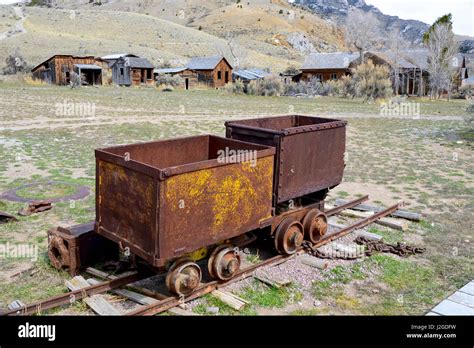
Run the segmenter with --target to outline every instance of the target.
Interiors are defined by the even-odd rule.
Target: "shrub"
[[[466,110],[468,113],[469,114],[465,116],[465,122],[470,131],[474,131],[474,104],[472,101],[468,106]]]
[[[286,95],[305,94],[309,94],[308,89],[308,85],[304,82],[297,82],[299,83],[292,82],[292,83],[285,85],[284,86],[284,94]]]
[[[5,60],[5,66],[1,72],[5,75],[13,75],[18,73],[19,72],[23,72],[27,70],[27,65],[26,61],[18,50],[17,50],[12,54],[8,55]]]
[[[280,96],[283,91],[283,84],[278,76],[272,75],[266,77],[260,82],[258,86],[259,86],[260,95],[269,96]]]
[[[474,86],[472,85],[464,85],[459,88],[459,97],[462,98],[469,99],[474,97]]]
[[[365,101],[370,100],[374,100],[378,98],[386,98],[392,96],[392,85],[389,77],[390,73],[388,67],[381,65],[376,65],[370,60],[367,61],[353,70],[353,78],[355,95],[364,99]]]
[[[259,95],[259,84],[257,81],[253,80],[254,81],[250,81],[247,85],[247,94],[252,95]]]
[[[238,79],[233,83],[229,83],[225,86],[225,90],[229,93],[236,94],[243,94],[244,92],[245,87],[243,82],[239,79]]]
[[[162,85],[166,86],[165,87],[165,88],[169,86],[174,87],[175,87],[179,86],[183,84],[183,78],[178,75],[165,74],[161,75],[158,75],[156,79],[156,86],[158,87]]]

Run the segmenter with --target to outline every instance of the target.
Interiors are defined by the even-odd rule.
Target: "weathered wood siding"
[[[336,79],[339,79],[346,75],[350,75],[351,74],[349,69],[317,69],[313,70],[305,69],[304,71],[303,69],[301,80],[305,81],[306,82],[318,76],[318,74],[322,76],[322,81],[320,82],[325,82],[332,79],[332,75],[335,74]]]
[[[42,64],[33,71],[33,77],[42,79],[49,83],[60,85],[68,85],[70,81],[71,77],[71,73],[74,72],[74,64],[96,64],[95,58],[91,56],[87,57],[63,56],[59,55],[53,57]]]
[[[226,83],[232,82],[232,69],[230,65],[225,61],[227,60],[222,59],[212,72],[213,86],[211,86],[217,88],[221,87],[225,87]]]

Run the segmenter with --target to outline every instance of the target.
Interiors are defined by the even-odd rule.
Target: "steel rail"
[[[236,276],[227,281],[218,281],[216,280],[201,284],[193,293],[185,297],[170,296],[163,299],[156,303],[150,305],[146,305],[124,314],[128,316],[139,315],[155,315],[177,306],[185,302],[198,298],[219,288],[251,276],[252,272],[261,267],[269,265],[276,265],[286,261],[305,251],[301,246],[294,255],[277,255],[251,266],[237,272]],[[148,275],[133,272],[133,273],[122,276],[82,289],[73,291],[28,305],[26,305],[18,309],[10,310],[0,313],[0,315],[29,315],[37,313],[69,303],[71,303],[71,299],[78,300],[97,294],[101,294],[106,292],[135,282],[148,277]],[[341,237],[357,229],[359,229],[377,220],[394,212],[400,207],[401,202],[357,222],[353,224],[326,236],[313,245],[313,249],[321,246],[333,240]],[[345,209],[355,206],[368,199],[368,195],[337,207],[326,212],[328,216],[334,215]]]
[[[1,316],[24,315],[31,315],[36,313],[40,314],[43,310],[47,310],[53,308],[79,300],[92,295],[101,294],[114,289],[145,278],[149,275],[140,274],[134,271],[133,273],[120,277],[81,289],[72,291],[64,294],[55,296],[45,300],[38,301],[32,304],[23,306],[21,308],[10,310],[0,313]]]

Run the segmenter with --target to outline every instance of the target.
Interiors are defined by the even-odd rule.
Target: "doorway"
[[[229,81],[229,72],[227,71],[225,71],[225,83],[227,84]]]
[[[189,88],[189,78],[185,78],[185,89],[188,90]]]

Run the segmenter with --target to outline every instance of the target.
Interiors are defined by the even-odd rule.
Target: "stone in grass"
[[[8,309],[11,310],[16,310],[21,308],[25,306],[20,300],[16,300],[12,302],[8,305]]]
[[[217,307],[211,306],[206,308],[206,312],[213,314],[217,314],[219,312],[219,308]]]
[[[322,303],[320,302],[322,301],[316,300],[313,302],[313,306],[317,307],[321,306]]]

